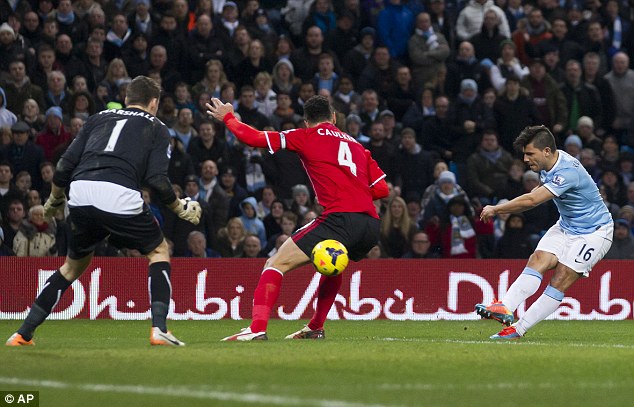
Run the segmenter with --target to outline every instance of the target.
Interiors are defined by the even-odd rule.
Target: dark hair
[[[538,126],[526,126],[514,142],[513,146],[517,151],[522,152],[524,147],[533,142],[534,147],[540,150],[544,150],[547,146],[554,152],[556,149],[556,144],[554,136],[546,126],[542,125]]]
[[[332,118],[332,114],[334,111],[326,97],[320,95],[316,95],[308,99],[304,106],[304,117],[307,122],[312,123],[318,123],[326,121],[330,121]]]
[[[152,99],[160,99],[161,95],[161,86],[154,80],[146,76],[141,75],[134,78],[128,86],[126,94],[126,101],[128,105],[139,104],[137,105],[148,106]]]

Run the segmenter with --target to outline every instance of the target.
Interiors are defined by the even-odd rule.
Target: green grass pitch
[[[326,327],[327,340],[321,341],[287,341],[282,337],[302,327],[302,321],[272,321],[269,326],[269,342],[227,343],[218,340],[247,325],[244,321],[170,321],[170,329],[188,345],[183,348],[153,348],[149,346],[149,321],[122,322],[73,320],[69,321],[48,321],[37,331],[35,348],[0,348],[0,390],[39,390],[41,406],[296,406],[347,407],[372,406],[631,406],[634,399],[634,321],[607,322],[543,321],[519,341],[501,344],[487,339],[502,326],[492,321],[447,322],[329,321]],[[0,334],[7,338],[19,325],[19,321],[0,321]]]

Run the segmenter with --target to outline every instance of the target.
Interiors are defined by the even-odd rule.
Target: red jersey
[[[359,142],[330,123],[321,123],[315,127],[296,129],[280,132],[260,132],[240,122],[231,115],[227,115],[225,122],[231,131],[240,139],[244,136],[253,135],[253,132],[264,134],[269,151],[273,153],[281,149],[287,149],[298,154],[312,184],[317,200],[324,208],[324,214],[335,212],[352,212],[363,213],[378,218],[371,193],[369,188],[383,179],[385,175],[371,155]]]

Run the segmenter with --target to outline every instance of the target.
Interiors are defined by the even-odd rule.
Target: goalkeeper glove
[[[64,209],[66,203],[66,199],[65,195],[55,198],[52,193],[44,205],[44,214],[45,218],[53,218],[57,212]]]
[[[180,218],[196,225],[199,223],[201,215],[201,208],[199,202],[193,201],[189,198],[183,199],[177,199],[170,207],[173,212]]]

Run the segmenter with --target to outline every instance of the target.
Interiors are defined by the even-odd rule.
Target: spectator
[[[598,54],[594,52],[587,52],[583,58],[583,80],[587,83],[595,86],[601,99],[603,114],[601,123],[597,123],[597,130],[603,135],[605,131],[612,128],[616,113],[615,98],[612,87],[609,81],[600,74],[600,58]]]
[[[192,88],[192,93],[196,99],[202,92],[208,92],[213,97],[220,97],[221,86],[226,83],[227,79],[222,62],[217,59],[211,59],[206,62],[205,66],[206,68],[204,77],[195,84]]]
[[[219,182],[218,177],[218,168],[216,163],[210,159],[202,162],[199,182],[201,197],[209,204],[211,211],[210,217],[214,226],[220,228],[226,225],[228,217],[228,212],[229,198]]]
[[[272,89],[273,82],[271,76],[268,72],[259,72],[255,77],[254,81],[255,93],[255,99],[258,111],[269,119],[277,107],[276,93]]]
[[[153,34],[157,32],[158,28],[153,20],[152,20],[150,12],[151,4],[150,0],[134,0],[134,11],[128,15],[128,24],[133,32],[133,36],[136,34],[142,34],[146,38],[150,38]]]
[[[266,185],[257,192],[261,199],[257,201],[256,215],[258,219],[263,220],[270,212],[273,201],[277,200],[277,196],[274,189],[271,185]]]
[[[271,72],[272,68],[269,61],[265,57],[265,51],[264,46],[260,40],[255,39],[250,42],[246,57],[236,66],[233,80],[239,88],[241,88],[246,85],[253,85],[257,74],[263,72]]]
[[[568,113],[565,96],[561,91],[558,84],[546,71],[546,63],[541,59],[536,58],[531,61],[529,65],[529,75],[525,77],[520,83],[521,87],[527,89],[531,99],[543,124],[552,130],[553,134],[557,136],[567,127],[568,121]]]
[[[240,218],[234,217],[227,222],[227,226],[219,230],[218,235],[218,249],[221,257],[241,257],[243,253],[243,245],[247,232]]]
[[[567,129],[574,129],[580,116],[588,116],[596,123],[601,123],[602,119],[602,109],[600,96],[595,86],[590,84],[584,83],[581,78],[582,72],[581,64],[575,60],[569,60],[565,66],[565,82],[560,84],[560,88],[564,94],[567,100],[568,120]]]
[[[201,258],[217,258],[221,255],[207,246],[207,240],[202,232],[198,231],[191,231],[187,237],[187,251],[184,257]]]
[[[414,233],[417,229],[410,219],[406,209],[407,207],[404,200],[400,197],[396,196],[389,201],[387,210],[382,220],[381,227],[380,242],[385,251],[386,257],[395,258],[401,258],[410,247],[410,241]]]
[[[326,42],[328,49],[332,50],[340,61],[345,61],[346,53],[353,49],[360,40],[358,37],[359,32],[357,27],[359,22],[351,11],[345,10],[337,14],[336,21],[336,27],[327,34],[325,42]]]
[[[502,192],[507,185],[508,175],[513,159],[512,155],[509,152],[499,145],[497,133],[493,130],[485,130],[477,151],[470,155],[467,161],[467,184],[469,195],[473,197],[492,199],[501,196]]]
[[[528,259],[533,252],[533,248],[531,242],[530,233],[526,230],[524,216],[521,214],[510,214],[507,219],[503,235],[496,243],[494,257],[506,259]]]
[[[416,28],[413,35],[409,39],[408,44],[409,56],[411,61],[413,82],[417,84],[417,90],[422,91],[423,86],[428,83],[434,81],[437,76],[438,71],[450,54],[449,44],[443,34],[435,30],[432,25],[429,13],[420,13],[416,18]]]
[[[131,45],[125,48],[122,52],[122,58],[128,71],[129,76],[133,78],[140,75],[148,75],[150,68],[149,41],[147,34],[142,32],[138,32],[132,35],[129,41]],[[145,2],[150,0],[141,0]],[[140,1],[139,4],[143,4]]]
[[[430,241],[428,236],[425,232],[421,231],[416,231],[413,235],[410,241],[410,248],[401,258],[408,259],[422,259],[439,258],[438,254],[430,251]]]
[[[539,51],[534,50],[539,43],[549,40],[553,35],[550,29],[550,23],[544,19],[543,11],[540,8],[536,7],[529,11],[525,29],[520,29],[519,24],[517,30],[512,35],[512,39],[517,48],[517,56],[521,63],[525,65],[529,63],[531,58],[540,57]]]
[[[273,86],[272,88],[275,93],[285,92],[292,97],[297,94],[298,90],[294,73],[294,68],[291,62],[287,59],[280,59],[273,68],[272,75]]]
[[[634,70],[630,69],[630,61],[628,55],[623,52],[618,52],[612,59],[612,70],[604,77],[610,84],[614,93],[616,109],[616,116],[612,126],[619,136],[622,143],[634,148],[634,108]]]
[[[480,64],[475,56],[475,51],[473,46],[469,41],[464,41],[459,44],[458,52],[453,61],[447,62],[446,86],[445,84],[446,96],[452,101],[456,99],[460,92],[460,85],[464,79],[473,79],[481,89],[486,89],[491,86],[488,71]]]
[[[480,31],[483,24],[483,20],[485,15],[485,11],[491,9],[495,11],[500,22],[499,28],[500,34],[506,38],[510,38],[511,34],[506,16],[502,10],[494,4],[493,0],[469,0],[466,6],[459,13],[456,24],[456,33],[459,40],[462,41],[469,40]]]
[[[3,214],[3,219],[2,226],[5,236],[4,242],[10,247],[13,248],[14,239],[19,230],[22,223],[25,219],[26,214],[24,201],[22,197],[9,201],[7,210]]]
[[[104,44],[104,53],[107,60],[111,60],[115,58],[121,58],[123,49],[128,46],[128,42],[132,34],[132,30],[128,27],[128,21],[126,15],[120,12],[116,12],[112,17],[110,29],[106,35],[106,40]]]
[[[385,129],[383,123],[379,121],[376,121],[371,124],[369,133],[370,141],[365,147],[371,152],[373,157],[377,162],[379,166],[386,173],[386,180],[393,182],[396,178],[397,174],[395,158],[396,158],[396,151],[392,144],[387,142],[386,138]]]
[[[583,146],[582,142],[579,136],[575,135],[576,134],[571,134],[565,139],[564,144],[564,151],[565,151],[572,156],[580,160],[580,153]]]
[[[603,170],[600,181],[600,184],[606,188],[607,200],[612,203],[614,203],[621,207],[627,203],[627,197],[626,186],[624,185],[622,177],[619,172],[615,167],[605,166]]]
[[[416,143],[416,135],[413,129],[406,128],[401,131],[401,145],[396,155],[397,165],[397,184],[401,186],[402,196],[407,197],[416,197],[417,202],[420,200],[426,188],[434,182],[433,175],[433,167],[434,163],[431,154],[427,151],[423,150],[420,145]]]
[[[385,2],[385,8],[379,12],[377,24],[379,41],[389,49],[391,57],[398,60],[405,60],[407,56],[407,42],[414,28],[414,23],[415,17],[410,8],[402,4],[402,0],[390,0]]]
[[[370,142],[370,138],[364,134],[363,135],[362,128],[362,120],[357,114],[351,113],[346,118],[346,131],[349,135],[362,144],[366,144]]]
[[[521,195],[524,193],[524,187],[522,181],[522,176],[524,175],[525,167],[524,162],[518,159],[514,159],[511,163],[508,172],[506,183],[503,188],[499,193],[498,197],[503,198],[509,200]]]
[[[12,182],[13,176],[12,167],[10,163],[6,161],[0,161],[0,219],[6,219],[7,215],[7,211],[11,202],[17,199],[19,200],[23,198],[23,195]]]
[[[174,130],[176,137],[182,144],[184,151],[188,148],[190,141],[198,137],[198,133],[193,126],[193,114],[191,108],[181,108],[177,114],[177,120],[172,129]]]
[[[224,57],[224,43],[219,37],[210,16],[203,13],[197,17],[194,29],[189,33],[187,44],[188,63],[191,72],[190,83],[200,81],[206,73],[207,69],[203,69],[209,61]]]
[[[28,212],[28,219],[23,221],[13,241],[13,249],[17,256],[26,257],[33,257],[56,256],[57,250],[55,237],[56,229],[54,221],[47,223],[44,218],[44,208],[41,204],[30,208]]]
[[[9,65],[9,76],[3,85],[5,95],[1,95],[3,102],[5,108],[14,113],[22,112],[25,104],[28,99],[34,99],[40,108],[45,106],[43,91],[40,87],[32,83],[30,79],[26,74],[26,69],[24,61],[12,61]],[[8,119],[0,117],[0,126],[12,125]],[[11,117],[7,113],[0,113],[0,116],[4,116]],[[3,112],[1,108],[0,112]]]
[[[277,104],[275,109],[269,117],[272,125],[277,131],[281,131],[281,123],[290,121],[294,123],[300,123],[302,119],[295,111],[292,106],[292,100],[290,94],[285,91],[281,91],[276,94],[276,100]]]
[[[397,70],[400,65],[397,61],[392,58],[387,47],[379,45],[375,49],[371,61],[364,69],[358,81],[357,87],[358,91],[375,90],[380,97],[384,99],[388,96],[390,91],[395,85]]]
[[[438,175],[436,183],[428,188],[423,196],[422,205],[423,209],[422,218],[422,226],[426,229],[430,224],[434,227],[438,227],[442,219],[447,218],[448,214],[447,202],[452,198],[456,196],[460,196],[464,199],[469,213],[473,213],[473,211],[467,197],[463,192],[462,188],[456,183],[456,178],[454,174],[448,170],[444,170]]]
[[[271,202],[270,207],[270,212],[264,217],[263,221],[265,228],[267,240],[270,240],[272,236],[276,235],[282,232],[281,226],[282,216],[286,210],[286,204],[281,200],[276,198]]]
[[[187,176],[195,174],[194,164],[191,157],[186,153],[185,148],[182,142],[174,131],[175,130],[170,129],[170,146],[171,152],[168,169],[168,174],[171,181],[182,187]]]
[[[415,90],[411,75],[410,68],[406,66],[402,66],[397,69],[395,82],[392,88],[386,96],[387,98],[386,102],[387,106],[394,114],[395,119],[397,122],[401,122],[408,109],[414,104],[415,99]]]
[[[200,175],[203,162],[208,160],[212,160],[216,163],[224,165],[228,159],[228,153],[225,141],[216,135],[216,128],[213,122],[206,121],[201,123],[198,128],[198,137],[193,138],[190,142],[187,152],[191,157],[196,173]]]
[[[470,39],[469,40],[474,46],[476,58],[479,60],[488,59],[494,61],[498,58],[500,45],[507,37],[500,34],[499,27],[501,22],[497,14],[494,10],[490,9],[485,12],[481,30]]]
[[[310,14],[310,9],[314,1],[315,0],[288,0],[287,5],[280,10],[292,36],[297,40],[301,40],[301,37],[303,29],[303,24],[306,18]]]
[[[0,86],[0,127],[9,127],[15,125],[18,120],[16,115],[11,111],[7,109],[7,102],[5,93],[4,89]]]
[[[70,123],[70,120],[74,118],[79,118],[85,121],[91,116],[96,113],[96,108],[94,100],[89,92],[83,91],[79,91],[72,94],[69,99],[66,123]]]
[[[443,258],[475,258],[477,251],[477,242],[475,226],[475,222],[469,210],[464,196],[460,195],[456,195],[447,201],[445,212],[439,222],[428,224],[425,230],[429,237],[432,248],[439,248]]]
[[[617,138],[613,135],[609,135],[604,138],[601,152],[600,153],[600,159],[602,167],[616,167],[620,158],[619,145]]]
[[[302,24],[304,33],[309,27],[315,26],[319,27],[324,37],[325,37],[336,28],[336,18],[332,8],[331,0],[315,0],[310,6],[309,12]]]
[[[168,92],[174,92],[176,84],[181,81],[181,76],[179,72],[168,64],[168,55],[166,47],[162,45],[155,45],[151,48],[150,55],[150,67],[148,75],[157,75],[164,90]]]
[[[14,174],[23,171],[27,171],[33,178],[33,186],[38,190],[41,186],[41,180],[39,170],[40,164],[45,160],[43,148],[29,140],[30,127],[25,122],[19,121],[12,126],[12,130],[13,140],[11,144],[4,146],[0,149],[0,160],[8,160],[13,167]]]
[[[262,246],[260,240],[257,235],[251,234],[247,234],[244,240],[243,247],[243,253],[242,258],[256,258],[263,257],[261,254]]]
[[[529,74],[529,69],[521,63],[517,57],[516,52],[517,48],[514,42],[510,40],[504,40],[500,45],[500,57],[497,63],[490,66],[490,77],[493,87],[499,92],[503,91],[507,78],[514,75],[520,81]],[[487,66],[491,64],[490,61],[486,61]]]
[[[33,99],[27,99],[24,103],[22,114],[18,117],[30,126],[30,133],[29,138],[34,139],[37,134],[44,129],[45,123],[45,117],[40,111],[40,105]]]
[[[107,87],[108,91],[108,99],[112,101],[115,100],[123,102],[123,100],[118,99],[119,89],[122,84],[129,76],[125,64],[122,59],[118,58],[108,60],[106,72],[104,79],[101,83]]]
[[[257,218],[257,214],[256,210],[257,206],[257,200],[253,197],[246,197],[240,204],[241,214],[240,218],[247,232],[248,233],[256,235],[260,240],[261,244],[263,245],[267,243],[265,228],[263,222]]]
[[[506,79],[506,83],[502,92],[494,104],[494,114],[497,124],[497,128],[499,132],[499,138],[501,146],[507,151],[514,152],[513,143],[517,136],[525,127],[538,124],[540,120],[539,114],[532,100],[528,95],[528,91],[520,87],[520,79],[512,73]]]
[[[8,246],[5,242],[4,232],[1,226],[0,227],[0,257],[5,256],[15,256],[15,254],[11,247]]]
[[[319,57],[325,51],[323,47],[324,45],[324,38],[322,30],[317,26],[311,26],[306,31],[304,46],[297,49],[291,53],[290,60],[294,68],[295,75],[305,82],[311,80],[318,71]],[[338,61],[335,60],[335,71],[339,71]]]
[[[303,184],[298,184],[292,187],[292,201],[290,209],[292,212],[296,214],[298,219],[302,218],[312,207],[312,203],[310,198],[310,194],[309,190],[307,186]]]
[[[267,117],[258,111],[258,110],[255,98],[255,89],[249,85],[245,85],[240,90],[240,95],[238,108],[236,111],[240,116],[243,122],[248,124],[253,127],[260,130],[270,125],[270,123]]]
[[[354,82],[356,87],[358,87],[358,80],[369,62],[374,50],[376,35],[375,29],[371,27],[364,27],[359,34],[359,43],[345,54],[343,61],[344,70],[350,75]]]
[[[447,11],[444,0],[430,0],[430,3],[428,11],[435,30],[441,32],[447,40],[450,50],[456,50],[456,43],[455,39],[456,35],[455,24],[455,19],[452,11]]]
[[[216,241],[218,229],[222,226],[217,224],[216,225],[214,215],[218,208],[212,208],[209,203],[205,200],[205,196],[201,192],[199,178],[194,175],[190,175],[185,178],[185,186],[184,191],[185,197],[189,197],[192,201],[196,201],[200,204],[201,210],[201,215],[199,224],[196,230],[199,230],[204,233],[207,240],[208,247],[216,247]],[[183,222],[182,226],[188,226],[193,230],[191,226]]]
[[[89,90],[95,90],[98,84],[104,79],[107,68],[107,61],[103,54],[103,43],[99,40],[93,37],[88,38],[88,39],[85,51],[85,55],[82,61],[84,65],[84,69],[87,74],[87,82]]]
[[[334,70],[334,57],[330,54],[324,53],[319,56],[318,71],[312,80],[314,87],[318,93],[323,89],[327,89],[330,93],[334,93],[338,86],[339,75]]]
[[[634,260],[634,238],[631,231],[630,221],[621,218],[616,220],[615,223],[612,246],[605,256],[606,259],[621,259]]]
[[[283,242],[285,240],[297,229],[298,223],[298,216],[294,212],[288,211],[284,211],[280,219],[279,227],[281,231],[276,234],[271,235],[268,240],[266,245],[262,251],[267,257],[271,257],[277,250]]]
[[[468,157],[476,148],[481,133],[484,129],[495,128],[495,120],[492,112],[482,101],[478,96],[478,87],[475,81],[471,79],[464,79],[461,84],[461,91],[456,103],[452,104],[448,113],[448,124],[452,134],[452,159],[457,167],[457,175],[460,184],[464,182],[461,180],[466,180],[466,161]]]

